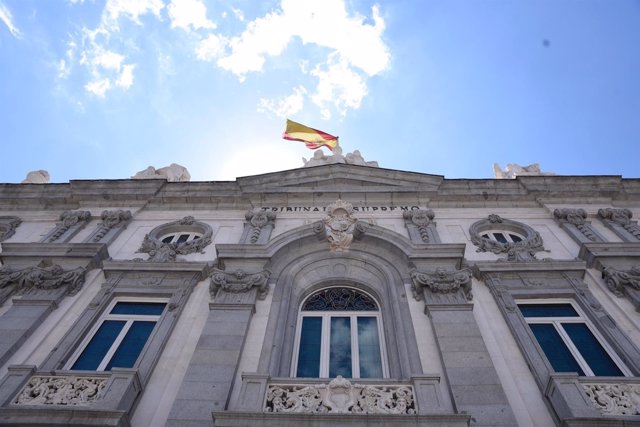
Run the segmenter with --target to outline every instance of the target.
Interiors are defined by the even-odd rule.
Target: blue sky
[[[344,152],[360,149],[366,160],[377,160],[381,167],[442,175],[448,178],[493,178],[492,163],[541,163],[542,170],[565,175],[589,174],[640,177],[640,0],[395,0],[391,1],[345,0],[220,1],[216,0],[70,0],[64,1],[0,0],[0,182],[20,182],[30,170],[48,169],[53,183],[76,179],[124,179],[149,166],[162,167],[175,162],[187,167],[193,180],[232,180],[236,177],[299,167],[313,153],[302,144],[281,139],[286,117],[339,136]]]

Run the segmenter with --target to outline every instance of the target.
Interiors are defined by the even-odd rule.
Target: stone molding
[[[618,297],[622,297],[624,294],[623,290],[625,285],[640,291],[640,265],[633,267],[627,271],[618,270],[604,267],[602,270],[602,277],[610,290]]]
[[[49,243],[58,241],[67,242],[91,220],[91,213],[88,211],[83,211],[79,210],[77,211],[65,211],[60,216],[60,222],[56,224],[55,228],[44,237],[43,242]]]
[[[106,241],[111,239],[108,239],[110,232],[113,230],[120,229],[120,231],[126,228],[132,217],[131,211],[127,210],[104,210],[101,215],[102,222],[98,224],[96,230],[91,234],[87,240],[88,242],[97,243],[107,237]],[[111,236],[112,240],[115,236]],[[111,233],[112,234],[118,234],[116,233]]]
[[[196,220],[191,216],[187,216],[179,220],[164,224],[155,228],[145,236],[142,244],[137,252],[149,254],[148,262],[172,262],[177,260],[177,255],[187,255],[193,253],[203,253],[204,248],[210,244],[212,238],[213,230],[208,224]],[[203,234],[200,238],[185,242],[179,243],[163,243],[160,238],[164,235],[173,232],[197,232]]]
[[[81,267],[65,271],[60,265],[48,263],[43,261],[39,265],[20,269],[8,267],[0,267],[0,303],[5,302],[9,295],[16,294],[20,295],[31,292],[35,290],[50,291],[66,286],[66,295],[74,295],[81,289],[84,282],[85,274],[85,269]]]
[[[243,270],[239,269],[233,272],[229,272],[218,269],[213,269],[210,282],[210,295],[213,300],[220,290],[231,293],[243,293],[248,291],[255,287],[257,288],[257,294],[259,299],[264,300],[268,293],[268,280],[271,273],[268,269],[254,273],[248,273]]]
[[[409,385],[373,385],[353,384],[342,376],[338,376],[327,384],[304,385],[300,384],[269,384],[267,391],[264,412],[271,412],[331,414],[381,414],[412,415],[416,413],[413,388]]]
[[[478,221],[471,225],[469,231],[472,243],[477,247],[477,252],[490,252],[496,254],[506,254],[506,257],[498,260],[501,261],[538,261],[534,256],[536,252],[544,251],[543,242],[539,233],[523,223],[502,218],[496,214],[491,214],[485,219]],[[494,229],[502,230],[506,232],[512,231],[521,235],[525,238],[519,242],[512,242],[502,243],[482,236],[482,233]]]
[[[625,241],[640,241],[640,227],[636,221],[632,221],[632,212],[628,209],[606,208],[604,209],[598,209],[598,215],[603,223]]]
[[[430,209],[417,209],[419,210],[403,211],[402,215],[411,240],[418,243],[440,243],[433,220],[435,216],[434,212]]]
[[[16,228],[20,225],[22,221],[19,217],[13,216],[4,216],[0,218],[0,242],[4,241],[14,235]]]
[[[425,288],[430,290],[432,293],[441,294],[456,293],[461,290],[466,300],[472,300],[471,280],[472,274],[470,269],[452,270],[447,270],[442,267],[438,267],[435,271],[429,272],[421,272],[416,269],[410,270],[410,275],[412,279],[412,290],[414,298],[419,301],[423,299]]]
[[[640,415],[640,384],[627,382],[623,383],[603,382],[583,382],[581,385],[592,403],[603,415],[612,416],[619,416]]]
[[[245,217],[246,221],[240,243],[247,244],[266,243],[269,239],[275,223],[276,215],[274,212],[261,210],[263,209],[256,208],[245,213]]]
[[[330,250],[339,252],[348,250],[353,240],[361,237],[366,232],[366,225],[352,216],[354,211],[352,204],[338,200],[326,207],[327,217],[313,225],[314,232],[318,238],[327,240],[330,244]]]
[[[563,208],[561,209],[555,209],[553,212],[554,218],[560,225],[577,243],[592,242],[604,242],[605,240],[592,226],[590,222],[586,220],[587,214],[585,210],[580,208]]]
[[[98,400],[107,383],[108,378],[85,375],[33,375],[25,386],[20,392],[13,402],[13,404],[20,405],[53,405],[76,406],[88,406]]]

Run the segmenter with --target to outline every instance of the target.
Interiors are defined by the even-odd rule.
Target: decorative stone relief
[[[604,415],[640,415],[640,384],[618,383],[584,383],[582,385],[587,395],[596,408]]]
[[[410,275],[412,279],[412,290],[414,298],[419,301],[423,299],[424,287],[428,288],[431,292],[444,294],[451,293],[455,293],[461,290],[467,300],[471,300],[473,296],[471,289],[471,278],[472,274],[471,270],[467,269],[448,271],[441,267],[432,272],[421,272],[416,269],[410,270]]]
[[[19,405],[56,405],[79,406],[86,406],[90,405],[100,398],[101,391],[106,387],[107,379],[103,377],[71,376],[49,376],[33,375],[29,381],[16,398],[13,403]]]
[[[61,222],[57,223],[55,228],[45,237],[44,241],[50,243],[58,240],[63,241],[68,241],[75,233],[83,228],[91,219],[91,213],[88,211],[65,211],[60,216]]]
[[[132,215],[130,211],[118,210],[114,210],[110,211],[106,210],[102,212],[101,217],[102,222],[98,224],[97,230],[90,236],[90,241],[95,243],[100,241],[102,239],[112,230],[120,227],[125,228],[128,223],[131,219]]]
[[[506,254],[506,257],[498,260],[500,261],[537,261],[534,255],[538,252],[544,251],[543,242],[539,233],[523,223],[501,218],[498,214],[490,214],[486,220],[482,220],[472,224],[469,230],[472,242],[477,248],[477,252],[490,252],[496,254]],[[516,242],[499,242],[490,238],[483,236],[486,231],[495,229],[507,232],[511,231],[523,236],[523,240]]]
[[[245,214],[246,221],[244,231],[241,239],[241,243],[267,243],[274,226],[276,215],[274,212],[267,212],[257,208],[256,209],[250,210]]]
[[[315,234],[321,239],[327,239],[330,244],[331,251],[344,251],[348,250],[354,238],[359,238],[366,232],[366,224],[357,220],[352,215],[354,211],[351,204],[339,199],[327,207],[327,217],[323,220],[313,225]]]
[[[248,291],[254,287],[258,288],[257,295],[259,299],[264,300],[268,293],[268,284],[267,282],[271,272],[267,270],[255,273],[248,273],[239,269],[234,272],[228,272],[218,269],[213,269],[211,274],[210,289],[210,295],[213,300],[221,288],[224,292],[237,293],[243,293]]]
[[[197,221],[191,216],[187,216],[180,220],[165,224],[155,228],[145,236],[142,244],[137,253],[149,253],[149,262],[167,262],[176,261],[177,255],[185,255],[193,253],[203,253],[204,248],[210,244],[213,232],[212,228],[208,225],[202,222]],[[173,232],[193,232],[200,233],[201,236],[192,240],[178,243],[168,243],[162,242],[161,237],[166,234]]]
[[[622,297],[626,294],[635,306],[637,311],[640,311],[640,265],[632,267],[629,271],[618,270],[608,267],[604,267],[602,271],[602,276],[607,286],[617,297]]]
[[[605,209],[599,209],[598,214],[602,221],[606,225],[622,238],[627,241],[636,241],[640,240],[640,227],[636,221],[631,221],[632,213],[629,209],[623,209],[607,208]]]
[[[435,231],[435,223],[432,221],[435,216],[434,212],[429,209],[417,209],[419,210],[405,211],[403,212],[403,216],[407,230],[412,241],[427,243],[439,243],[439,240]]]
[[[366,414],[386,414],[409,415],[416,413],[413,387],[406,385],[369,385],[353,384],[342,376],[338,376],[327,384],[311,385],[278,385],[272,384],[268,386],[265,412],[295,413]]]
[[[169,182],[189,182],[191,177],[186,167],[173,163],[169,165],[169,166],[157,169],[152,166],[150,166],[143,170],[136,173],[131,179],[165,179]]]
[[[48,171],[44,170],[37,170],[33,171],[29,171],[25,179],[20,183],[24,184],[45,184],[49,183],[50,177]]]
[[[84,282],[85,273],[85,269],[81,267],[66,271],[60,266],[55,264],[51,265],[46,265],[43,261],[38,266],[19,269],[14,269],[10,267],[0,267],[0,303],[5,301],[9,294],[22,294],[34,290],[42,290],[46,291],[58,289],[63,286],[67,286],[67,295],[75,295],[81,288]]]
[[[313,156],[308,160],[304,157],[302,158],[304,167],[308,167],[339,163],[362,166],[379,167],[379,166],[377,161],[366,161],[359,150],[355,150],[351,153],[344,155],[341,147],[338,144],[333,150],[331,155],[327,156],[321,149],[316,150]]]
[[[11,216],[7,216],[5,217],[0,217],[0,242],[1,242],[11,237],[15,233],[15,229],[20,225],[22,221],[19,217]]]
[[[555,218],[569,233],[579,244],[587,241],[600,242],[605,241],[591,226],[590,222],[586,221],[587,215],[586,211],[584,209],[564,208],[562,209],[555,209],[553,213]]]

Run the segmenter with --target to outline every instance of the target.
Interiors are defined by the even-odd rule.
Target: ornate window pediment
[[[210,244],[213,232],[212,228],[208,224],[195,220],[192,216],[187,216],[180,220],[161,225],[153,229],[150,233],[146,235],[138,253],[148,253],[149,257],[148,261],[159,262],[176,261],[176,255],[185,255],[198,252],[202,253],[205,247]]]
[[[501,217],[495,214],[490,214],[487,219],[478,221],[471,225],[469,230],[472,243],[478,247],[477,252],[491,252],[495,254],[505,254],[508,255],[500,260],[506,261],[535,261],[534,253],[544,250],[542,238],[540,234],[527,225],[519,222],[501,218]]]

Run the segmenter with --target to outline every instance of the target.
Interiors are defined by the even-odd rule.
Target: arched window
[[[301,305],[299,317],[292,376],[314,378],[333,378],[339,375],[348,378],[383,378],[387,376],[386,361],[379,306],[371,296],[356,289],[344,287],[333,287],[323,289],[309,296]]]
[[[177,233],[172,233],[164,235],[159,238],[162,243],[173,243],[178,244],[193,241],[199,239],[202,235],[201,233],[191,232],[175,232]]]

